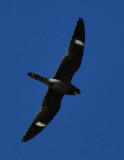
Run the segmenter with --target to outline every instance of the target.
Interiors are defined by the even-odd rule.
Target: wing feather
[[[76,29],[75,27],[74,33],[71,40],[68,48],[67,53],[63,59],[62,60],[60,64],[58,69],[53,78],[65,81],[71,81],[72,78],[75,72],[77,71],[81,64],[83,54],[85,39],[85,32],[84,23],[82,19],[80,17],[79,20],[77,22]],[[75,43],[78,42],[80,43]]]
[[[60,108],[61,100],[63,96],[63,95],[60,94],[49,88],[44,98],[41,106],[42,106],[40,111],[37,114],[34,119],[34,120],[26,133],[22,140],[23,141],[25,142],[31,139],[44,129],[47,125],[53,118],[59,110]]]

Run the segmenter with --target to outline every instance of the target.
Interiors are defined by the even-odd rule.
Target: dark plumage
[[[70,95],[80,94],[80,90],[71,84],[71,81],[74,74],[80,66],[82,59],[84,47],[85,37],[85,31],[83,19],[79,18],[71,40],[68,48],[67,53],[63,59],[62,60],[57,71],[52,79],[46,78],[38,74],[29,72],[28,75],[33,78],[42,82],[48,85],[48,90],[45,96],[41,105],[41,109],[37,114],[35,117],[33,122],[26,133],[22,140],[24,142],[29,140],[39,133],[42,129],[43,130],[56,114],[59,111],[61,102],[62,99],[65,94]]]

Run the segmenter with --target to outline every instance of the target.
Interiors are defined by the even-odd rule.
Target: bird
[[[73,35],[68,47],[66,55],[65,55],[61,61],[59,66],[53,78],[47,78],[40,75],[36,73],[29,72],[28,75],[29,76],[34,79],[40,81],[48,86],[48,89],[41,104],[41,108],[39,112],[36,115],[32,123],[24,136],[23,135],[22,141],[24,142],[28,141],[33,138],[43,130],[58,112],[60,109],[61,101],[64,95],[76,95],[81,93],[79,89],[70,83],[74,74],[79,68],[81,64],[82,59],[84,50],[85,38],[85,28],[83,19],[79,17],[77,21],[76,27],[75,27]]]

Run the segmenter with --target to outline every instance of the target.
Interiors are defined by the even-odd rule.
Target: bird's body
[[[46,84],[52,89],[60,94],[71,95],[75,95],[80,93],[80,90],[71,84],[70,82],[66,81],[62,81],[58,79],[52,78],[46,78],[42,76],[35,73],[28,73],[29,76]]]
[[[67,53],[63,59],[62,60],[57,71],[53,77],[54,78],[46,78],[38,74],[29,72],[28,75],[33,78],[42,82],[48,85],[48,90],[45,96],[41,105],[41,109],[37,114],[35,117],[33,122],[29,128],[27,132],[23,138],[22,141],[24,141],[24,142],[29,140],[39,133],[42,129],[43,130],[56,114],[59,111],[60,107],[61,101],[64,95],[73,95],[80,94],[80,90],[70,83],[74,74],[80,66],[82,59],[84,47],[85,37],[85,32],[83,20],[80,18],[79,18],[73,35],[69,45]]]
[[[70,83],[66,82],[56,79],[49,79],[49,87],[53,89],[57,92],[61,94],[69,95],[73,95],[81,93],[80,92],[78,88],[78,92],[76,87],[75,87]]]

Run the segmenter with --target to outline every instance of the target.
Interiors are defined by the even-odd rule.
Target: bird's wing
[[[83,20],[80,17],[78,21],[77,20],[77,24],[76,26],[71,40],[68,48],[67,53],[63,59],[62,60],[60,64],[58,69],[53,78],[65,81],[71,81],[72,78],[74,73],[75,73],[80,66],[82,59],[84,47],[85,39],[85,29]]]
[[[22,140],[23,142],[27,141],[31,139],[35,136],[41,131],[43,130],[56,114],[59,110],[61,102],[61,100],[63,96],[63,95],[60,94],[49,88],[43,100],[42,105],[40,112],[38,112],[34,119],[33,123],[32,123]]]

